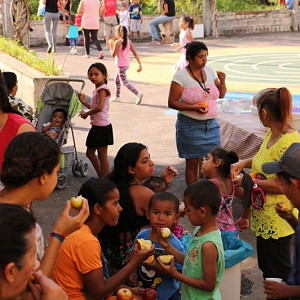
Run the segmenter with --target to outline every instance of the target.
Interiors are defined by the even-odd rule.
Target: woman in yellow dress
[[[265,192],[265,202],[258,203],[252,196],[250,207],[251,214],[250,219],[250,227],[256,235],[257,239],[257,247],[258,263],[259,267],[263,273],[263,278],[272,277],[278,277],[286,281],[291,270],[291,242],[294,231],[284,218],[279,217],[275,210],[276,203],[281,202],[285,203],[289,201],[283,193],[280,185],[275,179],[275,174],[265,174],[262,170],[262,165],[267,162],[278,161],[286,150],[292,143],[300,141],[299,133],[294,128],[292,122],[292,95],[286,87],[281,88],[271,88],[265,89],[256,94],[253,100],[258,109],[258,114],[263,125],[268,128],[267,133],[258,152],[253,158],[242,160],[232,165],[232,172],[237,174],[245,168],[252,168],[253,178],[253,184],[255,184]],[[241,179],[236,179],[236,183],[241,185]],[[264,200],[262,196],[259,200]],[[238,220],[238,222],[243,222],[243,220]],[[263,203],[263,207],[259,206]]]

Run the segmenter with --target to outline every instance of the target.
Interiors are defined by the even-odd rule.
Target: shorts
[[[86,146],[89,148],[93,148],[104,147],[109,145],[113,145],[114,141],[113,138],[113,134],[112,125],[110,124],[106,126],[100,126],[92,125],[92,127],[89,132],[86,141]]]
[[[104,36],[109,36],[114,37],[115,35],[115,28],[117,24],[117,20],[116,16],[106,16],[108,17],[104,17]]]
[[[216,146],[220,146],[220,127],[217,119],[200,120],[196,120],[186,116],[178,113],[177,117],[176,128],[176,141],[179,157],[187,159],[204,157]]]
[[[140,20],[136,19],[131,19],[130,22],[131,22],[130,25],[130,31],[133,32],[137,32],[141,31],[141,20],[139,19]]]

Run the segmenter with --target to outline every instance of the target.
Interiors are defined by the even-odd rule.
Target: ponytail
[[[117,31],[118,31],[123,40],[122,45],[122,50],[124,50],[126,48],[127,44],[128,37],[127,28],[125,26],[119,25],[117,27]]]
[[[194,29],[195,23],[194,18],[192,17],[186,16],[184,16],[182,17],[184,22],[188,23],[188,28],[192,30]]]
[[[270,120],[271,121],[279,121],[281,124],[281,131],[285,131],[287,128],[291,119],[292,103],[292,96],[290,92],[287,88],[284,87],[280,88],[270,88],[264,89],[257,93],[254,97],[253,102],[257,106],[260,117],[263,109],[267,110]]]
[[[239,159],[237,154],[233,151],[228,151],[219,147],[215,147],[210,153],[212,155],[214,163],[216,160],[220,159],[222,162],[218,168],[218,173],[224,177],[228,177],[230,176],[230,172],[231,164],[238,162]]]

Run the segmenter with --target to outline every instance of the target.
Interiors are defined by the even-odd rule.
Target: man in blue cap
[[[269,174],[276,173],[276,177],[282,188],[282,192],[286,195],[293,205],[300,210],[300,143],[293,143],[285,152],[279,161],[266,163],[262,167],[263,172]],[[264,280],[265,294],[267,294],[267,299],[280,299],[285,298],[296,300],[300,300],[300,224],[298,219],[292,214],[292,210],[284,207],[282,203],[278,203],[276,209],[277,213],[282,217],[288,221],[295,231],[295,250],[291,274],[288,279],[287,283],[279,283],[274,281]]]

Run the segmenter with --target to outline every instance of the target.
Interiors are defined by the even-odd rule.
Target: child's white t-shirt
[[[123,11],[120,11],[119,13],[119,17],[120,25],[125,26],[127,29],[128,30],[129,23],[128,20],[130,16],[129,17],[129,13],[127,9]]]

